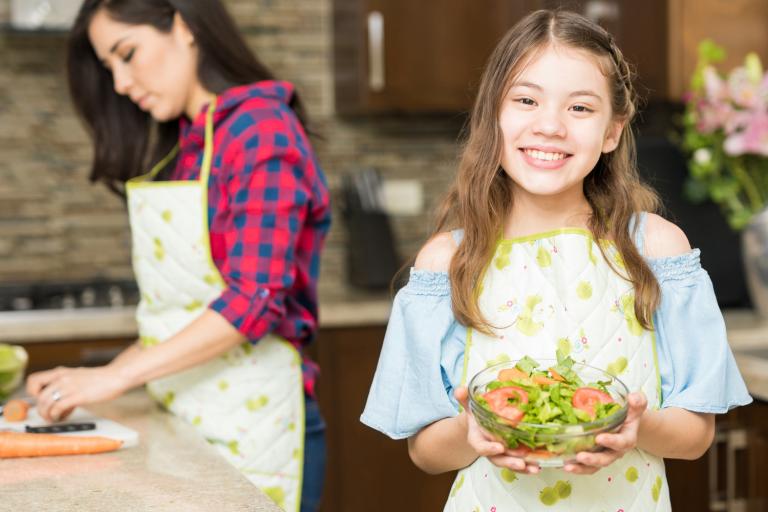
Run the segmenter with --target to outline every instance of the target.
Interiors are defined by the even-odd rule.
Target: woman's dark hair
[[[274,78],[272,74],[256,57],[248,47],[231,17],[219,0],[85,0],[70,32],[67,67],[70,91],[76,111],[83,118],[94,141],[94,155],[90,176],[90,181],[103,181],[115,194],[124,195],[124,182],[144,172],[169,152],[178,141],[178,121],[156,122],[126,97],[114,92],[112,74],[100,62],[89,40],[88,32],[92,17],[103,8],[111,18],[122,23],[137,25],[150,25],[163,32],[170,32],[177,11],[194,36],[199,52],[198,77],[205,88],[217,94],[228,88]],[[306,129],[306,114],[298,95],[294,94],[289,105]]]

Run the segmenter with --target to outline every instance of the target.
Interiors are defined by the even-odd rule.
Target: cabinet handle
[[[748,435],[747,430],[742,428],[731,430],[727,432],[726,454],[726,502],[728,512],[746,512],[746,507],[747,503],[745,498],[736,496],[736,473],[737,469],[736,456],[736,451],[747,449],[747,439]]]
[[[716,430],[713,443],[708,450],[708,474],[710,499],[709,508],[711,512],[727,511],[726,492],[719,487],[718,473],[719,457],[718,452],[721,444],[725,446],[727,451],[728,440],[727,433],[720,430]]]
[[[377,11],[372,11],[368,14],[367,21],[368,43],[369,78],[369,88],[375,92],[379,92],[383,90],[385,86],[384,40],[384,19],[382,13]]]
[[[620,17],[619,6],[615,1],[595,0],[589,0],[584,7],[584,15],[595,23],[600,23],[601,21],[616,22]]]

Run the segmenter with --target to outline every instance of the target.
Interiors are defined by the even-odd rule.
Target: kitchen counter
[[[135,307],[122,307],[118,308],[88,308],[65,310],[43,310],[0,312],[0,343],[25,343],[72,340],[133,338],[137,336],[137,327],[135,319]],[[387,298],[332,301],[321,301],[320,310],[320,327],[348,327],[370,325],[385,325],[388,319],[392,302]]]
[[[725,316],[727,330],[730,344],[736,361],[751,395],[757,399],[768,401],[768,320],[756,316],[753,312],[745,310],[727,312]]]
[[[136,390],[108,403],[87,407],[94,414],[114,420],[139,432],[139,445],[104,454],[2,460],[0,465],[1,510],[54,510],[62,512],[106,511],[201,512],[210,510],[280,512],[279,508],[227,462],[188,425],[157,407],[143,390]]]
[[[28,343],[62,341],[77,341],[93,339],[130,339],[136,336],[137,330],[133,307],[42,311],[0,312],[0,343]],[[725,310],[724,313],[730,344],[750,392],[756,398],[768,401],[768,320],[759,318],[751,310]],[[320,313],[320,327],[327,328],[386,325],[391,308],[391,300],[380,296],[341,300],[321,300]]]

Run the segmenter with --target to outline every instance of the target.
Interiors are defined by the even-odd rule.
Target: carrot
[[[100,436],[75,436],[54,434],[21,433],[11,432],[0,432],[0,458],[33,457],[63,455],[100,453],[116,450],[122,446],[122,441]]]
[[[3,407],[3,417],[9,422],[19,422],[25,420],[28,414],[28,410],[30,406],[29,403],[21,399],[10,399]]]
[[[563,376],[558,373],[552,366],[548,370],[553,379],[557,380],[555,381],[565,382],[566,380]]]
[[[557,383],[558,381],[542,375],[537,375],[532,378],[535,383],[542,385],[552,385]]]
[[[498,375],[498,381],[506,381],[522,379],[526,379],[530,376],[527,373],[521,370],[516,367],[501,370]]]

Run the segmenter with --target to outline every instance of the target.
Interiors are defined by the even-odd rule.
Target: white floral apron
[[[473,330],[468,331],[462,381],[466,384],[471,377],[488,365],[529,355],[535,359],[555,358],[557,348],[579,361],[606,370],[618,376],[633,391],[642,390],[655,407],[660,401],[660,378],[658,373],[653,333],[642,328],[635,316],[633,286],[611,269],[589,231],[575,228],[567,228],[530,237],[500,241],[481,284],[478,304],[492,325],[499,326],[491,337]],[[521,474],[497,467],[483,456],[457,474],[444,511],[459,512],[502,512],[550,510],[560,512],[659,512],[671,510],[663,460],[637,448],[616,462],[592,475],[575,475],[558,468],[544,468],[536,475]],[[623,271],[623,261],[612,243],[600,243],[616,269]]]
[[[223,456],[283,509],[290,512],[299,511],[303,468],[304,408],[301,361],[297,350],[286,341],[269,334],[254,345],[247,342],[206,363],[147,384],[148,392],[170,411],[193,425]],[[220,295],[225,284],[213,262],[210,249],[207,215],[207,189],[213,151],[213,125],[214,99],[206,115],[204,157],[198,181],[152,181],[158,172],[174,158],[177,148],[148,174],[131,180],[127,185],[128,202],[133,241],[133,265],[141,293],[137,314],[141,344],[147,346],[163,342],[181,330],[205,311],[210,302]]]

